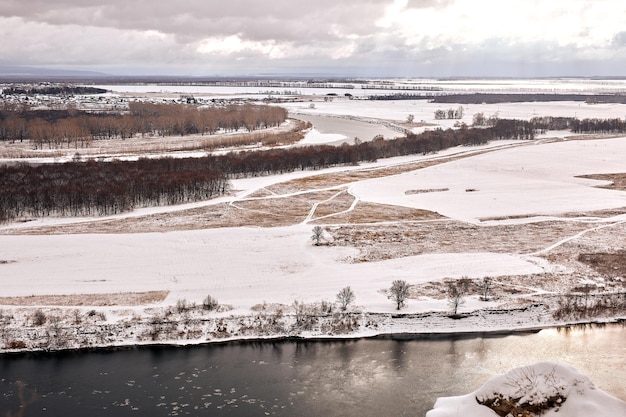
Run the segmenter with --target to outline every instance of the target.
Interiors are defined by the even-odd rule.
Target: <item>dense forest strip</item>
[[[167,205],[203,200],[222,195],[228,190],[229,182],[223,173],[212,169],[201,159],[180,160],[169,158],[154,160],[150,159],[128,162],[97,162],[93,161],[77,163],[42,165],[36,166],[25,164],[0,168],[0,222],[27,216],[90,216],[114,214],[130,210],[136,207]]]
[[[542,94],[523,93],[519,94],[495,93],[471,93],[469,94],[461,94],[439,95],[432,97],[432,101],[436,103],[476,104],[520,103],[521,102],[542,102],[565,101],[587,102],[591,104],[602,103],[626,103],[626,95],[618,94]]]
[[[107,92],[107,90],[100,88],[83,86],[61,85],[56,86],[20,87],[6,87],[2,89],[2,95],[58,95],[62,96],[79,95],[89,95],[102,94]]]
[[[605,103],[615,103],[626,104],[626,95],[620,94],[570,94],[548,93],[479,93],[457,94],[439,94],[435,95],[427,93],[390,93],[392,94],[370,95],[367,100],[429,100],[435,103],[460,104],[491,104],[510,103],[533,102],[543,102],[566,101],[585,102],[590,104]]]
[[[120,113],[90,113],[73,109],[59,110],[34,110],[13,108],[6,106],[0,109],[0,140],[12,142],[30,140],[36,149],[55,149],[65,147],[86,147],[93,140],[120,139],[129,139],[137,135],[161,136],[210,135],[220,132],[235,132],[241,129],[251,132],[260,129],[278,126],[287,119],[287,110],[281,107],[249,104],[220,107],[199,107],[194,105],[176,104],[156,104],[144,102],[130,102],[128,112]]]
[[[575,133],[594,133],[599,134],[622,133],[626,132],[626,120],[617,118],[605,119],[592,118],[582,119],[563,117],[553,117],[546,116],[542,117],[535,117],[530,120],[533,126],[537,131],[544,132],[548,130],[569,130]]]

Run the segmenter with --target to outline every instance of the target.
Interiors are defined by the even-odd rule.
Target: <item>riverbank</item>
[[[2,378],[0,382],[0,410],[16,412],[22,409],[19,399],[38,398],[29,407],[27,415],[89,415],[95,417],[146,415],[156,416],[197,415],[203,413],[240,416],[265,415],[315,417],[321,415],[334,415],[333,410],[341,410],[344,416],[423,415],[435,405],[437,398],[465,394],[474,390],[489,378],[517,367],[548,360],[557,360],[575,367],[593,380],[597,387],[619,398],[626,398],[622,373],[615,370],[624,369],[623,345],[615,342],[626,337],[626,327],[619,325],[580,326],[567,329],[484,337],[452,337],[430,340],[340,339],[316,342],[298,338],[216,343],[205,345],[170,346],[163,344],[142,348],[133,346],[52,353],[6,354],[2,356]]]
[[[179,312],[174,309],[155,310],[148,318],[136,314],[121,318],[107,317],[93,310],[82,313],[78,310],[66,311],[65,316],[52,316],[54,310],[42,308],[2,310],[1,345],[0,354],[15,353],[102,349],[143,346],[183,346],[261,341],[294,340],[348,340],[365,338],[422,339],[454,337],[499,336],[515,333],[534,332],[548,328],[593,324],[625,323],[626,316],[572,321],[554,319],[549,309],[543,304],[534,304],[527,307],[511,309],[478,310],[454,316],[446,312],[403,313],[378,313],[353,311],[321,313],[312,311],[305,313],[269,308],[250,314],[233,314],[226,312],[208,312],[194,306]],[[39,315],[43,323],[36,325],[21,321]],[[111,315],[124,313],[112,310]]]

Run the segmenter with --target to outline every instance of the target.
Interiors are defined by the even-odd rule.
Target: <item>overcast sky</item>
[[[0,65],[48,66],[100,71],[117,74],[224,75],[292,74],[366,76],[511,76],[516,77],[626,75],[626,0],[264,0],[0,0]]]

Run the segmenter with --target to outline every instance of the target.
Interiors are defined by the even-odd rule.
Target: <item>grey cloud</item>
[[[79,24],[124,29],[153,30],[176,35],[189,39],[217,35],[240,34],[252,40],[333,39],[331,27],[338,27],[341,32],[362,34],[370,32],[376,19],[382,15],[390,0],[350,0],[338,2],[333,0],[319,0],[315,2],[306,2],[290,0],[274,0],[270,3],[251,0],[231,0],[218,4],[200,0],[163,1],[141,0],[130,1],[114,0],[110,2],[99,0],[64,0],[50,1],[34,0],[27,3],[10,0],[0,4],[0,16],[19,16],[27,20],[57,25]]]
[[[619,47],[623,47],[626,46],[626,32],[623,31],[618,33],[613,37],[612,41],[612,45]]]
[[[444,8],[454,3],[454,0],[408,0],[406,8],[412,9],[433,8]]]
[[[599,73],[611,71],[624,63],[624,57],[591,60],[584,57],[584,50],[548,41],[510,43],[500,38],[472,44],[443,44],[425,33],[419,44],[414,44],[393,27],[383,28],[377,26],[376,21],[382,17],[393,0],[320,0],[314,3],[294,0],[275,0],[268,2],[253,0],[228,0],[222,4],[205,0],[154,1],[150,0],[27,0],[0,0],[0,63],[43,65],[55,64],[141,68],[146,72],[196,74],[282,72],[330,73],[415,76],[482,75],[508,75],[517,76],[574,74],[585,71]],[[237,35],[244,40],[273,43],[295,55],[268,59],[266,50],[244,49],[227,54],[197,52],[203,38]],[[444,8],[452,4],[454,0],[409,0],[407,8]],[[614,49],[625,48],[626,32],[620,32],[614,37],[610,46]],[[351,54],[332,53],[347,45],[351,47]],[[165,35],[155,37],[144,31],[154,31]]]

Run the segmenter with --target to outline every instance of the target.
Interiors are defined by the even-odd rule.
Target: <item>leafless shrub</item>
[[[21,340],[12,340],[8,342],[7,343],[7,348],[10,349],[25,349],[27,346],[25,342]]]
[[[482,281],[480,283],[481,295],[480,299],[483,301],[489,301],[490,296],[490,292],[493,286],[493,282],[492,278],[488,277],[484,277]]]
[[[319,308],[319,312],[322,314],[328,314],[332,313],[333,309],[333,305],[332,303],[325,300],[324,300],[320,303]]]
[[[488,394],[479,394],[476,398],[477,402],[490,408],[498,415],[502,417],[509,416],[531,416],[542,415],[548,410],[558,411],[560,407],[567,399],[567,385],[564,380],[557,375],[556,365],[550,372],[538,373],[532,367],[523,367],[515,370],[507,377],[504,387],[507,392],[492,392]],[[512,387],[512,391],[507,390]]]
[[[45,314],[41,309],[37,309],[33,314],[32,318],[33,324],[33,325],[38,326],[40,326],[46,323],[47,319],[47,318]]]
[[[106,321],[106,316],[104,312],[98,312],[97,310],[93,309],[89,311],[88,310],[87,317],[101,320],[102,321]]]
[[[318,319],[315,313],[314,308],[312,308],[303,302],[295,300],[292,305],[295,313],[295,317],[296,321],[294,329],[295,331],[306,330],[311,330],[316,323]]]
[[[51,316],[49,320],[49,324],[46,330],[48,337],[50,347],[55,348],[62,348],[66,347],[69,343],[69,335],[67,331],[63,327],[61,318],[57,316]]]
[[[182,313],[188,310],[189,308],[188,304],[186,299],[178,299],[176,303],[176,310],[178,313]]]
[[[219,305],[219,301],[210,295],[207,295],[203,301],[203,302],[202,306],[204,310],[213,311],[218,309]]]
[[[82,319],[80,310],[76,309],[72,311],[74,321],[73,319],[74,324],[78,325],[79,324],[82,322]]]
[[[588,319],[606,316],[616,316],[626,312],[626,292],[613,292],[611,293],[590,294],[586,293],[571,293],[565,294],[559,298],[553,312],[553,318],[560,320],[573,320]]]

